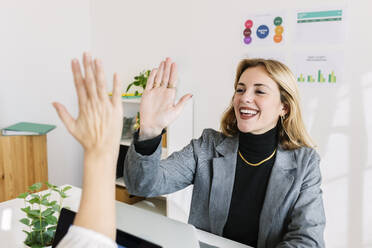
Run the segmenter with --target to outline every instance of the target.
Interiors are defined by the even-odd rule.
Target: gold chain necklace
[[[253,166],[258,166],[267,161],[271,159],[274,155],[277,149],[275,149],[271,155],[263,160],[257,163],[251,163],[246,160],[240,152],[240,149],[238,152],[239,155],[246,164]]]

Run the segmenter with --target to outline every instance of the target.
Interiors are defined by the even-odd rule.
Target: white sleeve
[[[110,238],[102,234],[89,229],[78,226],[72,225],[69,229],[67,233],[58,245],[57,248],[78,248],[82,247],[99,248],[117,248],[117,244]]]

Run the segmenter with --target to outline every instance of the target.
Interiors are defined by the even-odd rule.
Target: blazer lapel
[[[260,217],[260,222],[258,238],[258,247],[265,247],[265,243],[269,234],[272,224],[272,220],[282,204],[284,200],[294,181],[294,177],[291,173],[291,169],[296,169],[296,164],[294,163],[293,152],[284,150],[278,146],[276,157],[272,170],[271,174],[267,188],[264,202]]]
[[[229,210],[233,187],[234,183],[236,163],[236,157],[238,146],[238,136],[233,138],[225,138],[216,148],[217,151],[222,157],[214,158],[212,162],[213,170],[213,175],[211,189],[210,193],[209,210],[209,216],[210,220],[211,232],[218,235],[222,235],[223,229],[227,219]]]

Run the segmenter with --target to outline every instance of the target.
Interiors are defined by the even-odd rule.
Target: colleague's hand
[[[149,76],[146,87],[143,93],[140,106],[140,131],[139,135],[141,140],[151,138],[160,135],[163,129],[175,120],[180,114],[185,104],[193,96],[190,94],[186,94],[175,104],[177,72],[176,64],[172,62],[170,58],[165,59],[167,60],[161,62],[158,68],[152,70]]]
[[[121,91],[122,85],[119,81],[118,76],[114,73],[113,86],[113,92],[111,100],[107,93],[104,73],[101,61],[97,59],[93,62],[90,54],[84,53],[83,57],[84,75],[82,73],[78,59],[72,59],[72,70],[77,94],[79,107],[79,115],[75,120],[61,103],[52,103],[60,118],[68,130],[80,143],[84,148],[86,152],[105,154],[108,156],[117,155],[118,151],[122,128],[122,114]]]

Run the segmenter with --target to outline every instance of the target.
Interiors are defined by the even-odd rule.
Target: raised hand
[[[77,119],[73,118],[62,104],[58,103],[53,104],[60,118],[73,137],[75,137],[84,148],[86,152],[94,152],[105,153],[110,156],[118,153],[122,127],[122,114],[121,91],[122,85],[119,81],[118,76],[114,73],[113,86],[113,94],[110,100],[106,90],[106,85],[103,68],[101,61],[97,59],[93,62],[90,54],[84,53],[83,57],[84,75],[82,73],[78,59],[72,59],[72,69],[76,91],[78,96],[79,112]]]
[[[170,58],[165,59],[167,60],[161,62],[158,68],[152,70],[149,76],[146,87],[143,93],[140,106],[140,131],[139,136],[141,140],[151,138],[160,135],[163,129],[173,122],[180,114],[185,104],[193,96],[190,94],[185,94],[176,104],[175,102],[177,73],[177,68],[176,64],[172,62]]]

